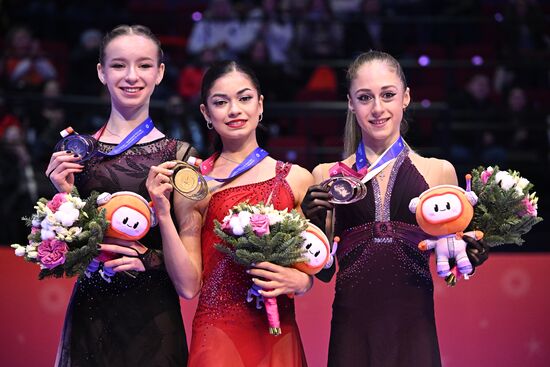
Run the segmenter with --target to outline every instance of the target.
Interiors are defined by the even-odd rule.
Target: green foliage
[[[496,246],[504,244],[513,244],[522,245],[524,241],[521,236],[530,231],[533,225],[542,221],[542,217],[526,215],[524,199],[529,195],[529,191],[534,187],[530,182],[523,190],[523,194],[519,194],[515,188],[505,190],[494,180],[499,167],[494,167],[494,171],[485,184],[481,179],[481,175],[485,168],[481,167],[472,170],[472,190],[478,195],[478,203],[474,207],[474,216],[467,230],[480,230],[484,232],[484,240],[490,246]],[[520,173],[514,172],[518,177]]]
[[[283,266],[290,266],[294,263],[307,260],[303,257],[304,250],[303,247],[304,238],[300,235],[307,227],[307,221],[300,216],[297,212],[293,210],[283,218],[281,222],[274,224],[270,227],[270,233],[262,236],[257,236],[248,224],[244,229],[244,235],[236,237],[223,231],[221,223],[215,219],[214,233],[223,241],[215,245],[215,248],[231,257],[237,263],[246,266],[264,261],[266,261]],[[234,213],[250,209],[249,204],[242,203],[233,208]]]
[[[50,277],[63,277],[82,276],[93,258],[99,255],[99,245],[109,224],[105,217],[105,210],[98,210],[97,203],[98,192],[93,191],[85,201],[87,202],[81,210],[81,217],[76,225],[82,228],[82,231],[73,241],[67,242],[69,250],[65,256],[65,263],[52,269],[42,269],[39,274],[39,279]],[[29,235],[29,240],[33,239],[37,242],[40,242],[40,233]],[[78,197],[78,192],[75,188],[70,195]],[[47,199],[43,199],[45,204]]]

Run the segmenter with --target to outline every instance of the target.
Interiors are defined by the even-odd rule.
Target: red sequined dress
[[[255,204],[261,201],[266,202],[272,191],[272,203],[276,209],[293,208],[294,197],[286,178],[291,165],[277,162],[275,177],[266,181],[229,188],[213,194],[209,204],[208,211],[202,234],[203,284],[194,320],[189,360],[189,366],[202,367],[216,366],[239,367],[282,366],[280,367],[307,366],[298,328],[296,323],[293,300],[284,295],[277,297],[282,333],[278,336],[270,335],[265,308],[256,309],[256,302],[246,303],[247,290],[252,286],[251,276],[245,272],[246,268],[233,262],[230,258],[215,249],[213,245],[220,241],[213,231],[215,218],[221,222],[233,206],[244,201]]]

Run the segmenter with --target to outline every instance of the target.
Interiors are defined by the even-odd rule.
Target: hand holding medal
[[[327,180],[323,181],[320,185],[330,193],[333,198],[328,201],[334,204],[349,204],[360,200],[364,198],[367,192],[366,186],[358,178],[351,176],[339,176],[335,177],[332,177]]]
[[[187,162],[179,161],[174,161],[177,163],[173,168],[173,173],[170,177],[171,183],[175,190],[185,197],[192,200],[197,201],[202,200],[208,193],[208,186],[206,181],[202,174],[198,170],[201,160],[194,157],[190,157]]]
[[[72,127],[68,127],[59,133],[63,137],[55,146],[55,151],[69,151],[77,155],[78,155],[79,159],[78,163],[84,162],[94,156],[97,151],[97,140],[89,135],[82,135],[75,132]]]

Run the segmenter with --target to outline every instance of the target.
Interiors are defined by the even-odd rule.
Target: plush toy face
[[[136,209],[130,207],[122,206],[115,210],[112,215],[110,225],[113,230],[126,236],[132,238],[142,238],[146,234],[150,227],[148,218]]]
[[[429,196],[423,203],[421,209],[423,217],[430,223],[434,224],[448,222],[457,219],[463,212],[463,206],[459,197],[454,193],[449,192],[444,194]]]
[[[152,214],[151,209],[145,199],[135,193],[127,192],[119,192],[112,195],[107,195],[104,203],[99,206],[100,209],[104,209],[106,218],[109,222],[109,226],[106,231],[105,236],[134,241],[138,240],[145,236],[151,227],[152,219]]]
[[[325,265],[329,259],[330,249],[328,238],[326,236],[318,227],[311,225],[300,235],[304,238],[303,248],[305,249],[304,255],[308,260],[305,262],[295,264],[296,269],[308,274],[314,274],[320,271]]]
[[[434,187],[421,194],[416,211],[416,218],[419,225],[426,233],[436,236],[440,236],[460,232],[466,229],[473,216],[473,207],[466,196],[465,191],[458,186],[444,185],[446,186]]]

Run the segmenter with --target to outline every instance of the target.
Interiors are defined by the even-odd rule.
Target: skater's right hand
[[[334,205],[327,200],[331,200],[331,194],[324,188],[320,185],[314,185],[309,187],[305,196],[301,204],[301,208],[306,218],[308,218],[312,224],[317,225],[322,231],[326,232],[325,228],[327,211],[333,209]]]
[[[74,184],[74,174],[82,172],[84,168],[84,166],[78,163],[79,159],[80,159],[78,155],[73,153],[70,151],[60,151],[52,154],[51,158],[45,173],[52,183],[58,192],[66,192],[70,193],[72,191]]]

